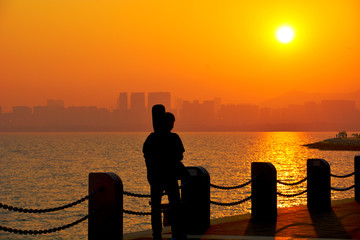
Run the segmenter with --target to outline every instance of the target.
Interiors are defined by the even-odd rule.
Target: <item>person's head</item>
[[[165,117],[165,108],[163,105],[159,104],[152,106],[152,119],[154,132],[158,132],[165,131],[167,123],[166,124]]]
[[[167,125],[167,130],[170,131],[173,129],[175,120],[175,116],[171,113],[170,112],[166,112],[165,115],[165,121]]]

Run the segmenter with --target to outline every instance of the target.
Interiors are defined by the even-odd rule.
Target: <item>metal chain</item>
[[[345,188],[339,188],[331,187],[331,190],[338,191],[346,191],[351,189],[355,187],[355,185],[352,185],[352,186]]]
[[[279,195],[285,197],[293,197],[301,195],[307,192],[307,190],[305,190],[303,191],[298,193],[292,194],[285,194],[278,192],[276,193]]]
[[[251,194],[250,196],[242,200],[230,203],[223,203],[212,201],[209,202],[212,204],[222,206],[232,206],[241,204],[251,199],[252,198]]]
[[[332,176],[330,177],[341,178],[346,178],[354,175],[356,173],[354,172],[346,175],[341,176],[339,175],[329,174]]]
[[[63,230],[74,226],[84,221],[89,218],[89,216],[93,214],[95,211],[69,224],[67,224],[63,226],[49,229],[41,230],[24,230],[11,228],[0,226],[0,230],[3,231],[11,233],[28,235],[26,234],[34,235],[51,233]]]
[[[151,194],[142,194],[134,193],[126,191],[123,191],[123,194],[127,196],[142,198],[150,198],[151,196]],[[186,182],[178,187],[180,188],[178,189],[183,189],[187,185],[190,183]],[[164,195],[162,196],[167,195],[165,191],[161,194]]]
[[[277,183],[284,185],[291,186],[297,185],[302,183],[306,181],[307,179],[307,177],[305,177],[305,178],[297,182],[293,183],[281,182],[283,181],[277,180]]]
[[[73,202],[59,207],[43,209],[32,209],[24,208],[9,206],[10,205],[0,203],[0,208],[2,208],[10,211],[28,213],[44,213],[53,212],[61,210],[72,207],[81,203],[93,196],[97,191],[96,191],[78,200]]]
[[[123,194],[127,196],[142,198],[150,198],[151,196],[151,194],[140,194],[124,191],[123,190]],[[164,195],[162,196],[167,195],[165,191],[161,194]]]
[[[210,186],[214,188],[225,190],[237,189],[240,188],[244,187],[248,185],[253,181],[251,180],[249,180],[249,181],[243,184],[236,186],[227,187],[215,185],[210,183]]]
[[[125,214],[136,215],[143,216],[147,215],[151,215],[151,212],[139,212],[128,210],[123,209],[123,211]]]
[[[149,198],[152,196],[149,194],[138,194],[125,191],[124,190],[123,194],[129,196],[141,198]]]

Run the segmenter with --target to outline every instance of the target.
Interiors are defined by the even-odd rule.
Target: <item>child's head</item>
[[[165,115],[165,122],[167,125],[167,130],[170,131],[173,129],[175,120],[175,116],[171,113],[170,112],[166,112]]]

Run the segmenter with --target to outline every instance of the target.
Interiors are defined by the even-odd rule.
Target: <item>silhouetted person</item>
[[[161,239],[162,228],[161,213],[161,200],[164,190],[168,197],[170,206],[169,213],[169,220],[172,230],[174,239],[182,239],[186,238],[181,229],[180,196],[178,183],[179,167],[185,168],[184,167],[181,162],[183,158],[184,147],[179,136],[171,131],[174,125],[175,118],[173,114],[169,113],[165,113],[165,108],[161,105],[155,105],[153,108],[153,120],[154,132],[148,136],[144,144],[143,149],[147,170],[147,176],[151,189],[151,219],[153,234],[153,238],[157,240]]]

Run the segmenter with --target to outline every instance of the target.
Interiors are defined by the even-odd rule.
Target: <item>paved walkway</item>
[[[318,214],[309,213],[307,206],[299,206],[295,207],[278,209],[278,214],[276,223],[271,224],[255,222],[250,218],[250,214],[235,216],[211,220],[211,226],[205,234],[201,236],[190,235],[189,238],[200,239],[227,239],[246,239],[250,240],[257,239],[261,240],[274,239],[282,240],[289,239],[312,239],[321,238],[322,240],[329,239],[360,239],[360,204],[351,199],[332,201],[332,211],[328,213]],[[132,240],[151,239],[151,231],[143,231],[145,232],[133,233],[124,235],[124,239]],[[163,238],[167,239],[171,238],[170,230],[167,227],[164,231]]]

